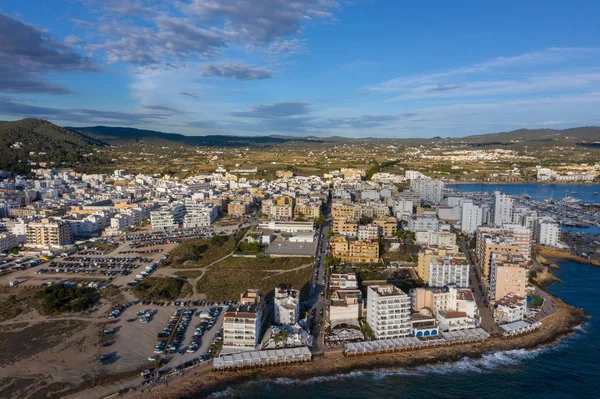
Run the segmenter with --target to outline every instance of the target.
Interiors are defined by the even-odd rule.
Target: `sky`
[[[454,137],[529,128],[558,128],[600,125],[600,1],[511,1],[274,0],[4,0],[0,1],[0,119],[43,118],[64,126],[125,126],[191,135],[213,134],[372,137]]]

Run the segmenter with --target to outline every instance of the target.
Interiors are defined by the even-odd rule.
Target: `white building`
[[[260,222],[258,226],[259,229],[287,232],[291,233],[304,232],[314,232],[314,222],[310,221],[306,222],[299,222],[273,221],[269,221],[267,222]]]
[[[418,178],[418,179],[411,180],[411,188],[418,193],[423,200],[436,204],[441,203],[443,196],[444,183],[440,180],[435,180]]]
[[[469,287],[469,276],[470,264],[463,258],[457,258],[448,256],[441,258],[433,258],[430,263],[429,286],[434,287],[442,287],[454,284],[459,287]]]
[[[22,237],[16,236],[12,234],[2,233],[0,233],[0,252],[3,252],[9,250],[18,246],[24,243],[24,239]]]
[[[427,231],[431,230],[436,231],[439,229],[439,220],[435,217],[420,217],[414,216],[409,218],[407,227],[411,232]]]
[[[494,310],[494,317],[497,323],[511,323],[524,319],[527,312],[527,302],[525,298],[510,294],[496,302]]]
[[[277,288],[275,289],[274,304],[274,320],[276,325],[294,325],[298,322],[299,315],[300,291],[292,289]]]
[[[331,294],[331,298],[329,310],[329,317],[332,324],[336,322],[353,322],[358,323],[358,320],[361,316],[362,311],[361,307],[362,301],[362,295],[360,290],[356,289],[343,289],[335,291]]]
[[[386,339],[404,337],[410,335],[411,327],[411,306],[410,297],[405,293],[393,285],[381,285],[379,286],[369,286],[367,290],[367,321],[376,339]]]
[[[434,317],[441,311],[454,311],[466,313],[467,317],[478,319],[479,315],[473,292],[470,288],[458,288],[452,284],[445,288],[421,288],[412,289],[410,293],[411,294],[412,308],[414,312],[420,312],[424,309],[429,309]]]
[[[558,224],[554,219],[550,218],[542,218],[537,221],[537,225],[535,230],[536,234],[536,242],[542,245],[557,247],[559,243],[560,239],[561,232],[560,228]]]
[[[329,281],[329,285],[331,290],[335,291],[340,289],[345,290],[354,290],[358,289],[358,285],[355,273],[347,274],[337,274],[335,273],[330,276]]]
[[[500,227],[506,224],[512,223],[513,216],[514,202],[514,198],[510,195],[506,194],[496,191],[494,194],[495,199],[494,208],[494,224]]]
[[[476,205],[471,202],[466,202],[462,204],[461,227],[461,231],[466,234],[472,236],[476,233],[478,227],[483,224],[483,211],[480,206]]]
[[[405,220],[411,217],[413,213],[413,201],[405,198],[400,198],[394,203],[393,210],[394,214],[398,220]]]
[[[185,215],[183,221],[184,228],[205,227],[212,225],[218,216],[218,207],[211,203],[207,203],[193,200],[186,200],[185,205]]]
[[[454,233],[447,231],[435,231],[430,230],[426,231],[415,232],[415,243],[420,244],[431,246],[438,246],[443,247],[456,245],[456,236]]]
[[[379,238],[380,234],[380,226],[372,224],[368,224],[370,225],[359,225],[358,228],[358,239],[361,240],[373,240]]]
[[[164,206],[157,210],[151,212],[151,224],[153,230],[159,230],[174,229],[178,228],[183,221],[185,214],[185,206],[180,203],[175,203]]]

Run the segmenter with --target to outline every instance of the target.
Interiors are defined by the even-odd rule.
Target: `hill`
[[[41,162],[49,165],[64,166],[74,166],[85,163],[98,163],[103,161],[99,155],[94,153],[94,148],[107,146],[104,142],[100,141],[40,119],[29,118],[17,121],[0,123],[0,169],[16,173],[24,173]]]
[[[327,143],[331,144],[350,143],[358,144],[362,141],[369,142],[373,140],[380,142],[394,142],[407,145],[418,145],[436,140],[470,144],[478,146],[508,145],[517,142],[568,142],[573,144],[592,143],[600,140],[600,127],[580,127],[561,130],[549,129],[520,129],[514,131],[448,138],[348,138],[339,136],[320,138],[312,136],[304,137],[296,137],[280,135],[262,136],[232,136],[224,135],[190,136],[179,134],[129,128],[102,126],[92,127],[68,127],[67,129],[81,133],[92,138],[108,142],[121,143],[135,141],[156,141],[165,144],[173,143],[196,146],[249,147],[265,147],[273,145],[289,143],[320,144]]]
[[[196,136],[188,136],[180,134],[130,128],[102,126],[96,126],[92,127],[68,127],[68,129],[78,132],[92,138],[113,143],[122,143],[131,142],[132,140],[139,141],[171,142],[185,145],[217,147],[215,146],[230,147],[261,147],[297,141],[318,143],[323,140],[314,138],[275,136],[238,136],[218,135]]]
[[[452,140],[457,140],[470,143],[510,142],[519,141],[556,141],[587,142],[600,141],[600,127],[578,127],[561,130],[551,129],[521,129],[513,131],[478,135],[468,136]]]

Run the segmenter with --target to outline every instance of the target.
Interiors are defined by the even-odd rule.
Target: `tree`
[[[361,225],[365,225],[370,224],[373,222],[373,218],[366,216],[365,217],[364,215],[360,217],[359,222]]]

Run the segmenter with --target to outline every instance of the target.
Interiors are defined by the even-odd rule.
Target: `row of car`
[[[200,306],[236,306],[238,301],[218,301],[214,302],[202,300],[203,301],[175,301],[171,302],[157,301],[159,302],[151,301],[145,301],[133,302],[135,303],[139,303],[146,306],[146,305],[157,306],[157,307],[170,306],[184,307],[193,306],[197,307]]]

